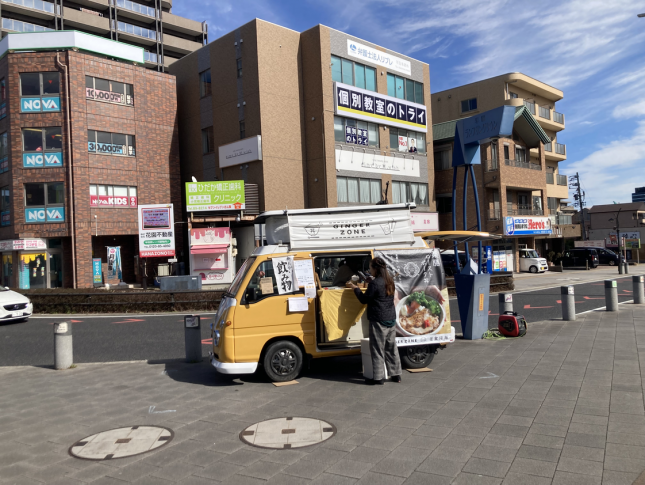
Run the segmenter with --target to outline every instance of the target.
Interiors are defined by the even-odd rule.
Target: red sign
[[[137,207],[137,197],[135,196],[130,197],[122,196],[118,196],[90,195],[90,205],[94,207],[102,206],[121,207]]]

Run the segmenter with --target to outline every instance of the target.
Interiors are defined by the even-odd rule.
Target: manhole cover
[[[241,432],[239,436],[242,441],[250,445],[263,448],[281,449],[300,448],[313,445],[327,440],[336,434],[336,427],[332,424],[318,419],[295,417],[287,417],[264,421],[251,425]]]
[[[69,448],[69,452],[73,457],[90,460],[105,460],[116,459],[141,454],[158,448],[170,442],[174,436],[173,431],[167,428],[156,426],[133,426],[109,430],[92,435],[77,442]]]

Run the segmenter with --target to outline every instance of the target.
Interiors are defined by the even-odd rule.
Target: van
[[[546,259],[540,257],[535,249],[519,249],[519,266],[520,271],[527,271],[533,273],[544,272],[548,270],[548,267]]]
[[[588,263],[588,268],[595,268],[600,264],[598,255],[597,248],[573,248],[565,251],[561,259],[560,260],[563,267],[586,267]]]
[[[598,255],[599,264],[607,264],[611,266],[618,265],[620,259],[624,259],[619,257],[616,253],[610,250],[604,248],[592,247],[587,247],[581,246],[583,247],[576,247],[576,249],[592,249],[596,251]]]
[[[395,205],[276,211],[262,213],[255,222],[265,224],[268,245],[257,248],[243,264],[223,297],[211,328],[212,340],[211,364],[222,374],[252,374],[261,366],[272,382],[289,381],[297,377],[308,359],[361,354],[361,340],[369,337],[369,324],[362,306],[351,289],[344,287],[348,279],[359,280],[369,271],[369,262],[375,256],[383,257],[395,279],[398,345],[404,368],[423,368],[431,362],[438,348],[455,340],[455,329],[451,326],[447,289],[439,250],[428,247],[423,239],[414,236],[410,219],[411,203]]]

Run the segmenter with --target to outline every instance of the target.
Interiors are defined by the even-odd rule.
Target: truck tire
[[[272,343],[268,347],[264,355],[263,364],[265,372],[270,380],[274,382],[285,382],[293,380],[298,376],[303,366],[303,354],[299,346],[292,342],[287,340],[283,340]]]
[[[530,273],[537,273],[538,271],[537,267],[535,266],[531,266],[529,269]]]
[[[418,346],[412,346],[400,347],[399,350],[402,366],[404,369],[417,369],[427,367],[432,362],[437,350],[435,346],[427,345],[422,345]]]

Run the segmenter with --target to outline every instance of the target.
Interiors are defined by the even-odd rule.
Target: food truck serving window
[[[357,275],[359,270],[365,274],[369,274],[369,263],[371,259],[371,255],[367,254],[363,255],[358,254],[350,254],[346,255],[320,256],[315,258],[315,269],[320,281],[321,287],[345,287],[345,283],[350,280],[353,275]]]

